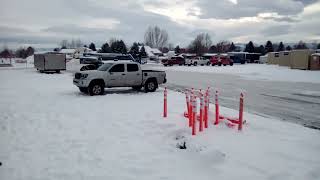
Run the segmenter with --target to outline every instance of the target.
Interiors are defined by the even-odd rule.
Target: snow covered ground
[[[0,168],[0,179],[16,180],[21,179],[132,179],[221,179],[276,180],[293,179],[316,180],[320,179],[320,158],[319,154],[320,144],[320,131],[307,128],[294,124],[250,114],[245,112],[245,118],[248,123],[242,132],[229,128],[222,124],[218,127],[211,125],[205,132],[193,137],[185,119],[182,115],[184,111],[185,98],[183,94],[169,90],[168,97],[169,114],[167,119],[162,119],[162,105],[163,93],[161,89],[154,93],[137,92],[124,88],[107,90],[106,95],[93,97],[81,94],[77,88],[72,85],[72,74],[67,72],[59,74],[40,74],[31,68],[26,69],[0,69],[0,138],[0,160],[2,164]],[[222,114],[233,116],[238,112],[227,108],[221,108]],[[176,145],[185,142],[187,149],[178,149]],[[204,69],[208,67],[197,67]],[[211,122],[213,116],[211,111]]]
[[[213,66],[196,66],[198,67],[190,66],[179,66],[165,67],[159,64],[157,65],[149,65],[153,67],[153,68],[168,71],[181,71],[190,72],[211,73],[228,74],[235,75],[251,80],[261,80],[274,81],[297,82],[301,82],[320,83],[320,71],[311,71],[291,69],[287,67],[281,67],[277,65],[257,64],[246,64],[244,65],[236,64],[233,66],[220,66],[222,67],[217,66],[211,67]]]

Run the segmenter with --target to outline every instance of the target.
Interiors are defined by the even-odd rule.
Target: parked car
[[[80,64],[95,64],[102,63],[100,58],[99,57],[91,56],[82,56],[84,57],[80,57]]]
[[[166,74],[164,71],[146,70],[142,70],[140,64],[135,62],[123,61],[111,61],[106,63],[101,66],[96,70],[86,71],[76,73],[73,80],[73,84],[77,86],[81,92],[88,93],[91,95],[100,95],[104,94],[104,88],[121,87],[131,87],[136,90],[140,90],[143,86],[146,93],[147,92],[153,92],[157,89],[159,84],[166,83]]]
[[[224,65],[224,66],[228,65],[233,66],[233,60],[228,57],[229,56],[215,55],[217,56],[213,56],[210,61],[212,66],[218,65],[219,66]]]
[[[189,66],[193,65],[195,66],[200,65],[204,66],[202,65],[207,65],[209,66],[211,64],[209,59],[207,59],[203,57],[189,57],[191,58],[186,58],[186,62],[185,64]]]
[[[185,65],[185,61],[184,57],[180,56],[173,56],[170,58],[166,59],[162,59],[162,64],[165,66],[181,65],[179,66],[184,65]]]

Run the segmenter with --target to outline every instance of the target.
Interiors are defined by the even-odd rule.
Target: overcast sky
[[[320,0],[1,0],[0,13],[0,44],[10,45],[15,44],[32,44],[36,46],[55,46],[63,39],[80,38],[84,43],[94,42],[99,45],[113,37],[125,40],[129,45],[134,41],[143,42],[144,33],[149,25],[156,25],[167,30],[169,34],[169,41],[175,45],[179,44],[185,47],[198,33],[205,32],[210,34],[214,43],[223,40],[245,43],[251,40],[255,42],[264,44],[266,40],[290,42],[296,42],[300,40],[309,41],[320,41]]]

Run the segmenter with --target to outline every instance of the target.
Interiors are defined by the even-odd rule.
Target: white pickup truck
[[[147,92],[153,92],[157,89],[159,84],[166,83],[166,73],[163,71],[146,70],[142,70],[140,64],[134,62],[115,61],[106,63],[101,66],[96,70],[83,71],[75,73],[73,81],[74,85],[78,86],[80,91],[92,95],[100,95],[104,94],[104,88],[121,87],[131,87],[136,90],[140,90],[143,86],[146,93]]]
[[[206,59],[202,57],[198,57],[190,56],[191,57],[186,57],[185,64],[189,66],[193,65],[195,66],[200,65],[204,66],[202,65],[205,65],[209,66],[211,64],[209,59]]]

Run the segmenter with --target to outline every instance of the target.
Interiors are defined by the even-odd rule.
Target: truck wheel
[[[221,66],[223,64],[220,62],[219,61],[218,66]]]
[[[153,92],[157,89],[157,85],[158,86],[156,81],[152,80],[146,82],[144,88],[146,93],[147,92]]]
[[[167,64],[164,64],[164,66],[167,66]]]
[[[197,62],[194,62],[194,66],[197,66]]]
[[[211,65],[213,66],[217,65],[213,63]]]
[[[104,93],[104,86],[100,83],[94,83],[90,85],[89,88],[89,93],[91,96],[96,95],[103,95]]]
[[[60,73],[60,70],[56,70],[56,73]]]
[[[210,65],[210,61],[209,63],[208,61],[206,65],[209,66]]]
[[[233,62],[230,62],[230,66],[233,66]]]
[[[83,87],[79,87],[80,92],[84,93],[88,93],[88,88]]]
[[[228,64],[223,64],[223,66],[226,66]]]
[[[142,87],[143,86],[133,86],[132,88],[133,90],[140,91]]]

